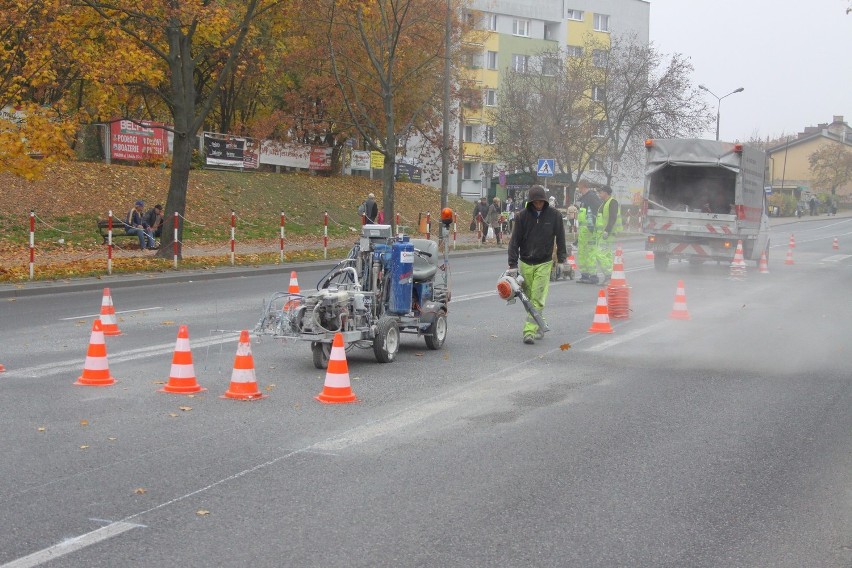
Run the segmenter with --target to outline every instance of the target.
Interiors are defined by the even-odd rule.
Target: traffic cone
[[[760,258],[759,265],[759,273],[764,274],[768,274],[769,272],[768,267],[768,263],[765,250],[763,251]]]
[[[743,249],[741,240],[738,240],[733,260],[730,266],[730,277],[733,279],[743,279],[746,275],[746,265],[744,259]]]
[[[342,333],[337,332],[334,337],[330,354],[323,390],[320,394],[315,397],[319,402],[331,404],[359,402],[351,389],[351,386]]]
[[[109,288],[104,288],[100,313],[100,320],[104,336],[114,336],[122,334],[118,327],[115,311]]]
[[[785,265],[792,265],[794,264],[792,251],[792,247],[788,248],[787,255],[786,253]]]
[[[626,286],[627,284],[624,269],[623,258],[619,250],[617,251],[613,259],[613,266],[609,286]]]
[[[227,398],[243,400],[254,400],[264,398],[268,395],[263,394],[259,391],[256,379],[254,363],[250,345],[249,332],[242,329],[236,355],[230,384],[228,390],[219,398]]]
[[[5,371],[5,367],[1,364],[0,365],[0,372],[4,372]]]
[[[654,253],[652,250],[648,250],[646,253],[645,258],[648,260],[654,260]]]
[[[789,244],[789,248],[795,248],[795,241],[794,236],[792,233],[790,236]]]
[[[605,293],[603,289],[600,289],[592,325],[587,331],[591,333],[613,333],[614,331],[610,324],[608,312],[608,307]]]
[[[832,246],[833,250],[839,250],[839,241],[837,237],[834,237]]]
[[[288,289],[288,294],[291,295],[291,299],[286,302],[283,308],[285,310],[289,310],[299,306],[300,302],[299,297],[292,297],[293,296],[300,296],[300,288],[298,282],[296,270],[291,272]]]
[[[95,319],[93,325],[83,371],[81,375],[74,384],[80,386],[108,386],[115,383],[115,379],[110,374],[109,369],[104,335],[100,319]]]
[[[687,309],[684,285],[683,281],[679,279],[678,283],[673,308],[670,314],[669,318],[672,319],[689,320],[691,317]]]
[[[568,262],[572,270],[576,271],[577,269],[577,265],[576,263],[573,255],[569,255],[568,260]]]
[[[199,385],[196,380],[193,362],[189,342],[188,329],[186,325],[181,325],[178,331],[169,378],[167,384],[158,392],[164,392],[178,394],[191,394],[207,390]]]

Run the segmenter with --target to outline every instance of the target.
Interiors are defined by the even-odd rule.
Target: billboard
[[[203,139],[206,158],[206,164],[219,166],[244,168],[244,158],[245,140],[241,138],[216,138],[205,133]]]
[[[371,156],[369,151],[365,151],[353,150],[351,153],[351,169],[359,171],[370,171]]]
[[[160,127],[163,124],[144,121],[117,120],[110,123],[110,153],[112,159],[134,161],[141,161],[166,157],[168,147],[166,130]]]

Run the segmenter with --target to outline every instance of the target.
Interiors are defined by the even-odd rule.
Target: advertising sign
[[[351,153],[351,170],[368,171],[370,170],[371,158],[369,151],[356,151],[354,149]]]
[[[134,161],[150,160],[164,157],[167,152],[167,132],[162,128],[157,128],[162,124],[143,121],[141,125],[129,120],[117,120],[110,123],[110,150],[112,159]]]
[[[384,166],[384,156],[381,152],[374,151],[370,152],[371,158],[371,168],[376,169],[382,169]]]
[[[206,158],[206,164],[211,165],[242,168],[244,165],[244,154],[245,140],[241,138],[216,138],[204,133],[204,146]]]
[[[266,164],[280,166],[308,169],[310,164],[310,158],[311,146],[302,144],[292,143],[285,143],[269,140],[265,140],[261,142],[260,153],[260,164]]]
[[[330,170],[331,168],[332,148],[328,147],[311,147],[310,153],[309,168],[312,170]]]
[[[398,180],[403,176],[407,176],[409,182],[421,183],[422,179],[422,172],[420,167],[409,164],[401,163],[396,163],[396,179]]]

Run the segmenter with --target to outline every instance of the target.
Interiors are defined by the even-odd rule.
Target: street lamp
[[[744,91],[743,87],[738,88],[731,92],[721,97],[717,96],[704,85],[700,84],[698,88],[707,92],[717,99],[717,107],[716,130],[716,140],[719,140],[720,109],[721,100],[733,94],[738,93]]]

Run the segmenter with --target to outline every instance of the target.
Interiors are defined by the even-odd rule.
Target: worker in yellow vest
[[[613,254],[616,235],[622,232],[623,228],[619,204],[612,196],[612,188],[606,185],[597,188],[597,193],[602,202],[595,219],[594,244],[593,254],[596,264],[600,266],[603,277],[602,284],[606,284],[610,281],[613,264]]]

